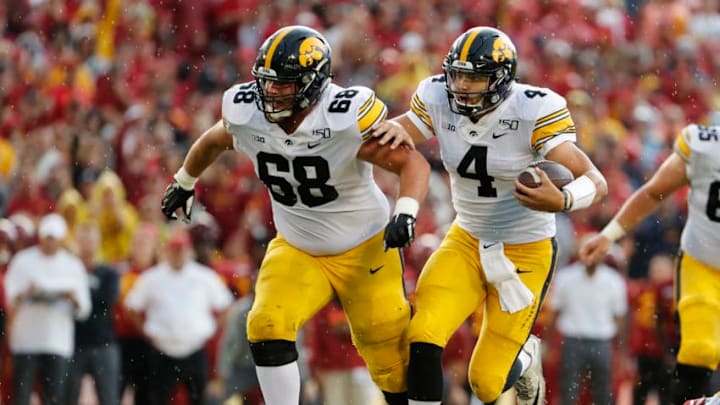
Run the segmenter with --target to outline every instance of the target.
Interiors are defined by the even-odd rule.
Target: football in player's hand
[[[548,160],[543,160],[532,164],[525,169],[519,174],[518,179],[519,182],[529,188],[535,188],[540,186],[541,181],[541,177],[535,170],[536,167],[544,171],[555,186],[559,189],[566,185],[574,179],[572,172],[566,167],[560,163]]]

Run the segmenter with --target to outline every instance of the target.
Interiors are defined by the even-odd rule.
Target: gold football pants
[[[720,269],[715,269],[697,260],[688,254],[683,252],[680,262],[679,282],[677,286],[679,293],[679,298],[677,306],[679,315],[681,340],[677,360],[682,364],[715,370],[720,362]]]
[[[385,252],[383,248],[383,236],[382,232],[347,252],[331,256],[312,256],[292,246],[280,235],[271,241],[260,269],[256,285],[256,297],[248,318],[248,335],[250,342],[273,340],[295,341],[297,333],[304,323],[335,296],[339,299],[347,315],[355,345],[366,363],[373,379],[380,389],[389,392],[402,392],[406,390],[406,371],[408,352],[406,333],[410,315],[410,307],[405,295],[403,280],[403,264],[398,249],[391,249]]]
[[[529,335],[554,270],[556,253],[554,240],[550,239],[529,243],[505,246],[505,254],[517,267],[519,276],[525,285],[533,292],[535,299],[530,306],[513,314],[501,310],[496,289],[486,281],[479,258],[478,240],[454,223],[438,249],[433,253],[423,269],[417,284],[416,297],[416,311],[412,318],[408,334],[410,343],[422,342],[444,347],[454,332],[476,309],[484,312],[482,327],[471,358],[468,377],[473,391],[483,402],[492,402],[500,396],[513,363]]]

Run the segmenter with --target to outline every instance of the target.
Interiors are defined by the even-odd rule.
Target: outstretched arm
[[[686,168],[686,163],[677,153],[673,153],[664,162],[652,178],[633,194],[623,205],[619,211],[601,233],[587,240],[581,247],[579,253],[581,260],[587,264],[592,264],[600,262],[606,254],[611,243],[620,238],[628,231],[632,229],[656,210],[659,204],[683,186],[688,184]]]
[[[426,139],[423,135],[408,117],[407,113],[388,120],[385,120],[376,127],[372,133],[373,137],[380,138],[379,145],[384,145],[388,142],[392,141],[390,145],[391,149],[394,149],[401,145],[407,145],[414,150],[416,144],[423,143]]]
[[[367,161],[383,168],[398,175],[400,182],[398,197],[409,197],[414,199],[419,202],[424,199],[428,189],[428,182],[430,170],[430,166],[423,156],[418,152],[410,148],[402,147],[395,149],[381,145],[377,139],[372,139],[363,143],[357,155],[358,158]]]
[[[161,209],[168,219],[177,219],[177,211],[181,209],[184,216],[183,221],[188,222],[190,221],[194,196],[194,187],[201,173],[224,151],[233,147],[232,137],[227,131],[222,120],[220,120],[201,135],[191,147],[182,166],[174,176],[174,180],[166,189],[161,205]]]
[[[372,132],[372,136],[379,139],[379,145],[384,145],[390,142],[389,148],[394,149],[404,144],[414,150],[415,144],[413,139],[407,130],[400,123],[395,120],[385,120],[375,127]]]
[[[233,147],[233,143],[231,135],[227,131],[222,120],[220,120],[202,134],[192,145],[186,157],[181,170],[185,170],[189,176],[196,178],[211,164],[213,163],[222,152]]]

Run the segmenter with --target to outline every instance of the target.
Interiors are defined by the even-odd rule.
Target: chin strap
[[[282,110],[284,111],[274,112],[267,112],[265,113],[269,120],[273,122],[276,122],[289,117],[293,114],[293,110]]]

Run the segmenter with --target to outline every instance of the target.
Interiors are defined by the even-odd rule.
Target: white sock
[[[520,361],[522,368],[521,372],[521,376],[524,375],[527,370],[530,366],[533,360],[529,353],[528,354],[525,350],[521,350],[519,355],[518,356],[518,360]]]
[[[419,401],[410,399],[409,401],[409,405],[440,405],[441,403],[441,401]]]
[[[300,399],[300,377],[297,362],[292,362],[284,365],[272,367],[256,366],[256,371],[265,401],[265,405],[277,405],[298,404]]]

